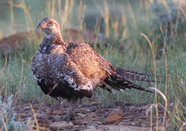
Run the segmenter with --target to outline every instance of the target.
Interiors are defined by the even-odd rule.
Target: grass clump
[[[166,0],[155,2],[150,2],[145,0],[137,1],[113,1],[109,2],[105,0],[103,1],[92,1],[88,0],[76,2],[72,0],[61,1],[52,1],[48,1],[46,11],[41,10],[41,17],[43,18],[47,14],[57,19],[63,29],[66,26],[78,27],[82,31],[88,28],[82,19],[86,19],[85,11],[86,12],[96,11],[100,17],[92,30],[97,34],[101,31],[103,33],[109,38],[107,46],[101,44],[99,48],[94,49],[115,66],[122,67],[142,72],[154,73],[154,62],[156,62],[156,73],[163,77],[157,77],[157,80],[164,82],[166,84],[157,83],[157,90],[166,96],[166,100],[158,94],[156,99],[154,95],[134,90],[120,92],[116,92],[116,94],[111,94],[105,91],[98,89],[94,94],[94,98],[103,103],[113,103],[116,101],[122,101],[137,105],[156,103],[159,107],[166,108],[165,112],[168,113],[170,119],[169,123],[169,127],[171,130],[180,129],[184,130],[185,117],[186,91],[185,73],[186,57],[185,53],[186,47],[185,43],[186,39],[185,34],[185,24],[186,22],[182,10],[184,6],[180,7],[179,1],[175,2]],[[41,102],[44,95],[36,84],[30,69],[31,58],[37,50],[41,40],[35,39],[33,41],[29,41],[25,44],[24,48],[15,52],[8,57],[8,61],[0,57],[0,88],[0,93],[3,97],[7,98],[9,95],[18,93],[18,100],[26,102],[34,101]],[[28,11],[29,8],[25,8],[22,6],[27,6],[26,3],[16,7],[22,9],[26,15],[29,14],[26,24],[35,28],[37,23],[40,19],[34,18],[31,11]],[[154,51],[155,59],[153,62],[153,55],[147,40],[139,34],[141,33],[145,34],[149,39]],[[154,87],[154,83],[148,83],[136,82],[144,87]],[[99,27],[100,23],[104,25],[104,28]],[[115,8],[117,9],[117,13],[113,13]],[[65,6],[59,6],[61,2]],[[82,17],[77,18],[79,13]],[[99,5],[104,5],[103,8]],[[32,24],[36,23],[34,27]],[[33,20],[37,19],[37,22]],[[104,22],[100,22],[101,19]]]
[[[29,127],[24,123],[16,120],[16,113],[13,106],[13,95],[10,95],[5,102],[4,100],[3,102],[2,96],[0,96],[0,114],[1,118],[0,120],[0,124],[2,131],[10,131],[14,130],[19,131],[23,131],[27,128]]]

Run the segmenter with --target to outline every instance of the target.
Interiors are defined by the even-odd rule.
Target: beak
[[[37,27],[37,29],[41,29],[46,28],[46,23],[47,22],[43,21],[39,23]]]

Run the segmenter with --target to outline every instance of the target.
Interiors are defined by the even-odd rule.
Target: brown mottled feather
[[[67,48],[67,52],[69,56],[72,60],[77,66],[80,71],[81,71],[84,76],[90,80],[92,80],[93,84],[93,85],[97,85],[100,81],[104,81],[105,78],[109,76],[109,75],[114,73],[114,69],[110,63],[102,57],[95,52],[88,44],[82,43],[77,43],[67,42],[68,44]]]
[[[39,23],[38,28],[42,29],[46,33],[45,37],[39,47],[39,49],[32,59],[31,68],[38,85],[39,85],[44,93],[47,94],[52,90],[53,86],[57,85],[56,87],[49,95],[55,98],[59,98],[60,97],[68,99],[69,101],[73,103],[79,98],[87,97],[91,97],[92,93],[96,88],[100,87],[109,91],[109,92],[113,92],[112,88],[117,90],[126,89],[130,89],[132,88],[145,91],[150,92],[150,91],[140,86],[135,84],[128,80],[128,78],[132,78],[137,80],[139,73],[138,74],[134,72],[130,73],[130,72],[124,69],[115,67],[111,65],[112,64],[95,52],[89,45],[84,43],[64,42],[62,37],[60,31],[58,23],[54,20],[50,18],[45,18]],[[69,113],[67,113],[67,119],[69,119]],[[70,112],[72,112],[70,107]]]

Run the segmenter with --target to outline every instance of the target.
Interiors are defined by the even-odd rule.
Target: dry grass
[[[112,17],[111,4],[106,0],[100,2],[93,0],[95,6],[103,18],[105,25],[105,35],[110,38],[110,40],[107,47],[100,47],[101,49],[94,48],[114,65],[122,67],[127,67],[131,69],[136,69],[140,71],[150,72],[154,72],[155,80],[157,80],[156,73],[166,77],[157,78],[161,81],[165,81],[165,84],[159,84],[155,82],[154,85],[142,85],[145,86],[154,86],[155,94],[154,98],[149,94],[145,94],[142,92],[137,92],[133,90],[122,94],[117,92],[115,96],[99,89],[94,95],[97,100],[106,103],[111,103],[115,101],[127,101],[134,104],[141,104],[145,103],[150,104],[151,129],[152,131],[153,120],[154,118],[153,107],[155,107],[156,119],[156,130],[185,130],[186,120],[184,112],[186,111],[185,102],[186,91],[185,86],[185,66],[186,62],[184,53],[184,42],[186,39],[181,36],[172,35],[174,41],[168,44],[164,41],[164,45],[162,51],[164,55],[158,55],[160,42],[158,38],[159,34],[153,34],[148,27],[154,28],[151,21],[152,15],[149,8],[151,3],[146,0],[141,0],[140,4],[141,8],[137,8],[136,2],[132,3],[128,1],[124,3],[128,6],[120,5],[119,8],[119,15]],[[19,97],[18,101],[36,101],[41,102],[45,98],[42,92],[38,89],[32,76],[29,64],[34,53],[37,49],[39,39],[33,41],[29,41],[25,49],[15,53],[9,57],[7,63],[7,59],[1,59],[0,62],[1,71],[0,78],[0,94],[6,97],[13,93],[19,92]],[[76,22],[80,31],[86,29],[83,22],[87,8],[87,6],[81,1],[77,7],[75,0],[68,0],[64,1],[58,0],[47,1],[47,12],[48,16],[56,18],[60,23],[62,31],[66,25],[70,25],[74,19],[74,13],[79,16]],[[24,0],[19,4],[14,4],[12,0],[10,2],[10,15],[12,27],[15,23],[14,8],[19,8],[23,10],[26,18],[26,27],[27,29],[35,27],[32,16]],[[159,108],[164,108],[164,116],[162,128],[159,128],[159,116],[158,112]],[[98,19],[94,29],[95,33],[99,33],[99,22]],[[166,0],[161,3],[168,8]],[[180,6],[180,7],[184,15],[184,5]],[[168,121],[166,121],[166,117],[172,118]],[[165,30],[160,27],[162,32],[166,32]],[[175,46],[180,43],[183,43],[179,46]],[[175,34],[173,30],[171,30],[172,34]],[[172,110],[170,104],[174,106]],[[37,119],[33,112],[37,124]],[[63,2],[64,7],[60,6]],[[39,125],[36,126],[39,130]],[[143,34],[148,34],[147,36]]]

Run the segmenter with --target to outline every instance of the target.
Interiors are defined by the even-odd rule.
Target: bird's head
[[[59,24],[54,19],[50,18],[45,18],[43,19],[39,22],[39,23],[37,27],[37,29],[42,29],[44,32],[47,38],[53,37],[55,35],[61,35],[60,30]]]

